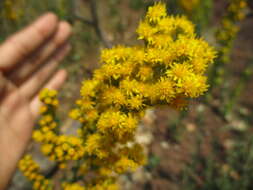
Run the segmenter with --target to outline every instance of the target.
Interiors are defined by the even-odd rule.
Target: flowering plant
[[[70,117],[80,122],[81,126],[78,132],[78,136],[67,136],[60,133],[60,129],[56,120],[56,115],[55,111],[58,105],[57,92],[46,89],[41,92],[40,99],[44,104],[41,109],[42,118],[39,122],[40,126],[33,134],[33,139],[41,144],[41,150],[44,155],[58,164],[60,168],[73,167],[75,174],[73,178],[62,183],[63,189],[68,190],[76,189],[85,190],[113,190],[118,189],[117,180],[118,175],[135,170],[146,163],[146,158],[141,145],[135,141],[135,135],[139,120],[143,117],[146,109],[162,105],[166,105],[180,110],[186,107],[189,98],[197,98],[208,90],[207,79],[204,74],[209,64],[213,62],[216,54],[213,48],[205,41],[196,37],[194,30],[194,25],[183,16],[168,16],[165,4],[158,3],[148,9],[146,16],[137,29],[138,39],[144,42],[142,46],[127,47],[122,45],[115,46],[111,49],[104,49],[101,53],[101,67],[95,71],[92,79],[84,81],[80,92],[82,97],[76,102],[76,108],[69,113]],[[46,179],[39,171],[39,166],[33,161],[31,156],[27,155],[20,162],[20,169],[28,179],[32,180],[34,189],[53,189],[53,183],[51,179]],[[76,163],[67,165],[71,161],[76,161]]]

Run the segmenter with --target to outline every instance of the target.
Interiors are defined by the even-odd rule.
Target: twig
[[[79,16],[76,12],[76,14],[74,14],[74,19],[80,20],[82,22],[88,25],[89,25],[93,26],[93,22],[89,20],[86,19],[80,15]]]
[[[76,1],[73,1],[74,5],[73,7],[74,19],[76,19],[84,23],[85,24],[90,26],[94,28],[95,32],[99,39],[103,44],[106,48],[110,48],[111,47],[111,43],[107,40],[102,31],[99,22],[99,20],[97,12],[97,4],[96,0],[89,0],[90,10],[91,16],[91,20],[89,20],[83,17],[77,13]],[[87,0],[82,0],[85,1]]]
[[[93,22],[93,25],[96,33],[99,38],[105,46],[105,47],[110,48],[111,46],[111,45],[106,39],[100,27],[97,13],[97,5],[96,0],[91,0],[89,1],[90,3],[90,10]]]
[[[250,13],[246,15],[246,18],[251,19],[253,17],[253,13],[250,12]]]
[[[45,175],[46,179],[47,177],[48,179],[53,177],[59,170],[59,167],[57,163],[54,167],[53,165],[53,169],[52,167],[49,172]]]
[[[232,89],[229,95],[227,104],[224,105],[224,113],[226,114],[233,111],[233,109],[246,85],[253,73],[253,64],[252,66],[253,59],[250,59],[246,67],[242,73],[240,74],[240,78],[239,82],[235,85],[234,89]]]
[[[229,123],[229,121],[218,107],[209,103],[206,101],[200,101],[205,105],[215,114],[217,115],[215,116],[218,116],[223,122],[228,123]]]

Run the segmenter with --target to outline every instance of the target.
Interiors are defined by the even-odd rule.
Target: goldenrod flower
[[[167,16],[167,14],[166,5],[162,3],[158,2],[160,3],[156,3],[155,6],[150,7],[149,6],[148,11],[146,15],[146,21],[147,19],[150,23],[154,23],[153,22],[155,23],[158,22],[163,18]]]
[[[193,72],[192,65],[191,65],[187,63],[184,63],[180,64],[173,64],[170,69],[168,69],[166,73],[169,78],[174,81],[180,84],[184,78],[189,76],[194,73]]]
[[[171,99],[175,97],[175,91],[173,87],[173,81],[168,78],[161,77],[159,81],[155,84],[154,89],[155,94],[156,98],[158,101],[161,100],[165,100],[169,103],[171,100]]]
[[[192,97],[190,98],[195,98],[201,95],[205,92],[207,91],[208,86],[206,82],[207,82],[207,78],[205,76],[195,75],[190,75],[192,76],[185,77],[183,81],[182,82],[182,87],[183,93],[187,96]]]
[[[26,155],[19,163],[19,168],[27,178],[33,182],[33,189],[36,190],[53,190],[52,182],[40,174],[40,168],[38,164],[33,160],[31,155]]]

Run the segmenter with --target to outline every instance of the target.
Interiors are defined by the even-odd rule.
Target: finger
[[[56,75],[43,87],[45,88],[57,90],[61,88],[61,87],[64,83],[67,77],[67,72],[65,70],[61,70],[56,73]],[[38,95],[32,99],[32,100],[30,104],[31,111],[35,118],[38,117],[39,113],[39,109],[42,104],[39,99]]]
[[[66,55],[69,51],[70,50],[70,46],[69,45],[65,45],[51,60],[39,70],[28,80],[19,88],[20,93],[25,97],[29,99],[33,98],[41,88],[43,85],[50,77],[54,72],[59,64],[59,63]]]
[[[42,66],[48,58],[52,56],[52,54],[64,44],[65,44],[69,37],[71,33],[71,29],[70,25],[66,22],[60,22],[59,26],[56,33],[55,34],[51,39],[38,50],[34,56],[27,61],[26,61],[16,69],[8,75],[7,76],[8,78],[18,86],[22,84],[25,80],[29,78],[29,76]]]
[[[1,71],[0,74],[0,97],[4,94],[6,87],[6,80]]]
[[[7,79],[6,78],[0,70],[0,104],[3,98],[4,97],[9,93],[16,89],[16,87]]]
[[[8,70],[11,68],[20,61],[22,60],[28,55],[43,44],[55,31],[57,29],[57,25],[58,21],[56,16],[55,15],[51,13],[47,13],[32,24],[23,30],[14,35],[8,39],[7,40],[4,44],[0,46],[0,55],[1,59],[0,64],[0,70]]]

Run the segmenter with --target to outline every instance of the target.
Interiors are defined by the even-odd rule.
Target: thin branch
[[[246,18],[250,19],[249,18],[251,19],[253,17],[253,13],[248,13],[246,16]]]
[[[59,167],[56,163],[56,165],[52,167],[50,171],[45,175],[46,179],[47,177],[48,179],[53,177],[59,170]]]
[[[80,15],[79,16],[76,12],[74,15],[74,19],[76,19],[84,23],[85,24],[92,26],[94,25],[92,21],[86,19]]]
[[[73,14],[72,16],[74,17],[72,18],[80,21],[88,25],[93,25],[93,22],[92,21],[85,18],[79,14],[77,10],[78,10],[78,7],[76,1],[77,0],[73,0],[71,6],[71,11]]]
[[[90,2],[90,12],[91,14],[94,27],[96,33],[99,38],[105,46],[105,47],[110,48],[111,46],[111,45],[107,40],[104,35],[100,27],[97,11],[97,4],[96,0],[92,0],[88,1]]]
[[[101,26],[100,28],[99,20],[97,12],[97,4],[96,0],[89,0],[89,5],[91,17],[91,20],[89,20],[78,14],[78,8],[76,4],[76,0],[74,0],[73,3],[73,18],[78,20],[85,24],[90,26],[94,28],[95,32],[99,39],[103,44],[106,48],[110,48],[111,47],[111,43],[107,40],[103,32],[102,31]],[[85,1],[87,0],[82,0]]]
[[[219,108],[219,107],[216,106],[209,103],[205,101],[200,101],[205,105],[215,114],[217,115],[215,116],[218,116],[223,122],[228,123],[229,123],[229,121],[222,112]]]

